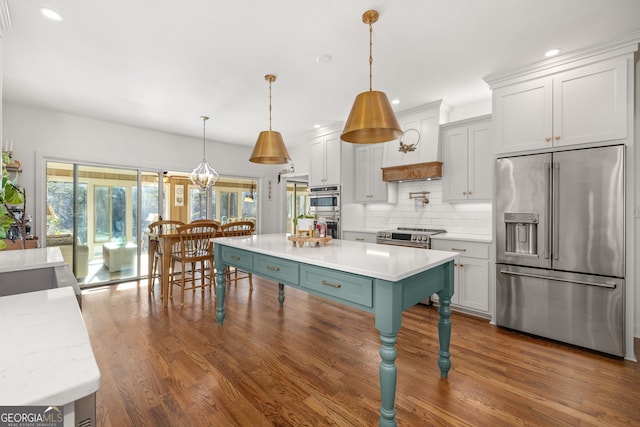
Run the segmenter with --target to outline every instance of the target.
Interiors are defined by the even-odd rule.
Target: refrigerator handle
[[[552,210],[553,208],[552,216],[553,220],[552,225],[552,255],[554,260],[559,260],[559,216],[560,212],[559,203],[559,191],[560,169],[559,162],[554,162],[552,181]]]
[[[550,224],[551,214],[551,166],[549,162],[545,162],[544,166],[545,168],[545,182],[546,194],[544,202],[545,206],[544,205],[546,219],[544,222],[543,239],[544,237],[543,248],[543,255],[544,259],[550,259],[550,252],[551,230]]]
[[[533,274],[521,272],[517,272],[508,270],[501,269],[499,273],[503,274],[526,277],[540,279],[550,280],[575,284],[584,285],[594,286],[612,289],[615,289],[617,286],[615,282],[600,283],[596,282],[592,282],[570,279],[555,277],[551,277],[543,275]]]

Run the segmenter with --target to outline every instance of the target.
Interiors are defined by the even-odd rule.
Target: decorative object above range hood
[[[415,181],[441,179],[442,177],[442,162],[436,161],[432,162],[429,162],[399,166],[387,167],[382,168],[383,181],[389,182],[398,181]]]

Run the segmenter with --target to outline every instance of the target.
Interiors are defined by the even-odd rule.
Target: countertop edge
[[[100,388],[101,375],[86,326],[72,287],[63,287],[0,297],[6,303],[21,303],[7,313],[22,320],[24,324],[21,332],[5,328],[0,330],[5,339],[11,339],[17,347],[13,355],[6,357],[0,357],[0,376],[7,387],[0,395],[0,405],[65,405],[95,392]],[[31,344],[26,346],[18,346],[19,336]],[[64,334],[60,341],[55,334]],[[41,313],[34,317],[33,312]]]
[[[344,251],[347,256],[343,257],[341,261],[350,259],[356,261],[351,265],[328,260],[323,257],[317,258],[324,248],[313,248],[309,247],[295,248],[291,242],[286,241],[286,234],[268,234],[251,236],[251,244],[247,244],[247,238],[243,236],[215,238],[214,243],[259,254],[287,259],[301,263],[335,270],[392,282],[397,282],[416,274],[433,268],[453,260],[459,254],[456,252],[410,248],[362,242],[354,242],[346,240],[336,240],[335,245],[339,244],[340,248],[331,247],[331,243],[326,247],[331,251]],[[358,256],[352,253],[355,249],[358,253],[370,251],[384,258],[391,256],[399,256],[401,261],[417,259],[417,262],[407,264],[405,269],[391,273],[387,270],[373,269],[366,265],[358,265]],[[277,247],[259,247],[259,240],[263,240],[266,246],[280,239]],[[290,251],[281,251],[282,246],[290,246]],[[310,252],[314,256],[308,256]]]
[[[444,233],[442,234],[432,235],[431,238],[433,240],[453,240],[474,242],[485,243],[489,244],[492,243],[492,235],[478,235],[459,233]]]

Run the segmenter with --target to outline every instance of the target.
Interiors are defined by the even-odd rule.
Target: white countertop
[[[89,339],[75,295],[71,286],[53,289],[0,297],[0,405],[14,406],[33,405],[64,405],[91,394],[100,387],[100,372],[96,363]],[[22,250],[13,252],[26,252]]]
[[[459,233],[444,233],[442,234],[432,235],[430,239],[439,239],[454,240],[475,242],[486,243],[492,243],[492,235],[479,235]]]
[[[454,259],[459,254],[455,252],[441,251],[350,241],[335,239],[329,242],[327,246],[305,246],[301,248],[294,246],[292,242],[288,241],[286,234],[264,234],[260,235],[216,238],[214,242],[241,249],[246,249],[256,253],[281,257],[299,262],[381,279],[395,282],[420,272],[425,271]]]
[[[59,247],[47,247],[41,248],[1,251],[0,252],[0,272],[9,272],[22,270],[35,269],[47,267],[53,267],[65,264]]]

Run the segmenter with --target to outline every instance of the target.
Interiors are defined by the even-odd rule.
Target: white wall
[[[124,167],[144,168],[150,170],[169,170],[189,172],[202,160],[202,139],[193,138],[122,125],[41,109],[4,102],[2,125],[4,139],[14,141],[14,158],[21,162],[23,171],[19,179],[20,185],[26,189],[27,209],[34,217],[36,230],[40,229],[43,215],[44,179],[36,183],[36,176],[44,176],[44,171],[36,172],[43,157]],[[284,204],[281,188],[277,183],[277,175],[283,165],[259,165],[249,162],[252,147],[243,147],[217,142],[206,141],[206,158],[222,176],[254,177],[260,180],[261,190],[259,196],[260,221],[259,228],[261,233],[283,232],[284,228],[282,217]],[[269,198],[269,181],[271,181],[271,198]]]
[[[480,116],[492,113],[492,99],[488,98],[480,101],[468,104],[457,106],[451,109],[448,118],[448,122],[452,122],[461,120]]]

